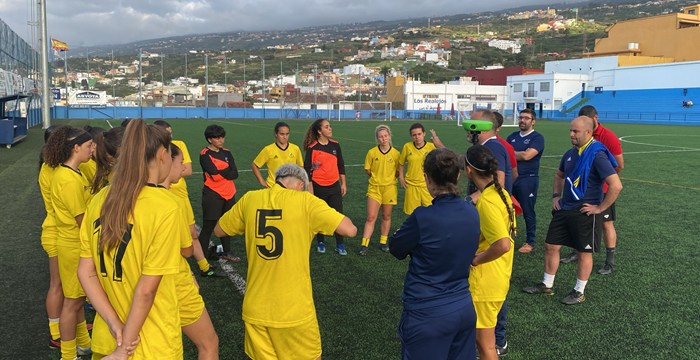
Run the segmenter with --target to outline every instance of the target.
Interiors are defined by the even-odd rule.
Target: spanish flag
[[[51,43],[52,49],[59,51],[65,51],[69,50],[68,44],[59,40],[51,38]]]

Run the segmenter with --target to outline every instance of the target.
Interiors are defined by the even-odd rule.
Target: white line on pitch
[[[238,291],[242,296],[245,295],[246,289],[246,282],[244,278],[234,269],[234,267],[225,260],[219,259],[220,268],[225,272],[228,278],[234,285]]]

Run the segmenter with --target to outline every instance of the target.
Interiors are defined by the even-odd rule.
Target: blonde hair
[[[169,150],[171,138],[169,133],[161,127],[151,124],[147,125],[142,119],[134,119],[127,124],[122,143],[114,169],[114,175],[107,195],[101,210],[100,219],[102,230],[99,241],[99,248],[104,251],[106,249],[113,249],[119,246],[128,227],[129,216],[133,216],[133,211],[139,194],[148,181],[148,164],[155,159],[161,147]]]
[[[377,141],[377,145],[379,145],[378,136],[379,132],[383,130],[387,131],[391,139],[392,135],[392,133],[390,128],[389,127],[389,126],[381,124],[382,125],[378,125],[375,129],[375,138]],[[390,147],[392,145],[391,141],[390,139],[389,143]]]

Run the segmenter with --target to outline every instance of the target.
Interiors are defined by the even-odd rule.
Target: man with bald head
[[[597,110],[591,105],[585,105],[579,111],[578,116],[586,116],[594,120],[594,125],[593,138],[605,145],[615,158],[617,165],[616,170],[619,174],[624,167],[624,159],[620,140],[613,131],[604,126],[599,122]],[[617,235],[614,226],[614,222],[616,218],[615,204],[613,203],[603,214],[603,236],[606,248],[606,259],[604,264],[598,271],[599,274],[608,275],[613,272],[615,263],[615,256],[617,240]],[[569,255],[564,257],[559,261],[562,263],[569,263],[577,260],[577,256],[574,251]],[[605,185],[603,191],[608,191]]]
[[[593,263],[592,254],[595,244],[600,239],[602,222],[601,214],[613,204],[622,189],[622,185],[615,169],[618,165],[614,157],[604,145],[593,138],[594,120],[586,116],[579,116],[571,122],[569,135],[573,148],[565,153],[555,174],[553,185],[553,217],[549,227],[545,242],[545,252],[544,277],[542,282],[523,289],[526,293],[553,295],[553,283],[559,264],[561,246],[572,247],[578,254],[577,278],[575,288],[563,299],[562,303],[569,305],[581,303],[585,300],[584,291],[591,272]],[[607,194],[603,192],[603,184],[607,184],[608,188]]]

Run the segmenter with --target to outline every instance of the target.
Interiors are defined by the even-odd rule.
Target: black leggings
[[[214,252],[209,245],[211,236],[219,218],[226,212],[233,207],[236,201],[235,196],[227,201],[211,189],[204,187],[202,193],[203,222],[201,231],[198,238],[200,242],[203,251],[208,258]],[[220,238],[224,253],[230,253],[231,249],[231,237],[228,236]]]
[[[331,207],[337,211],[341,213],[343,212],[343,204],[342,199],[343,197],[341,191],[340,180],[334,184],[329,186],[323,186],[313,183],[313,189],[314,195],[323,200]],[[335,232],[336,244],[343,244],[344,242],[343,237]],[[316,240],[319,242],[324,242],[324,235],[320,234],[316,234]]]
[[[202,249],[206,256],[208,257],[216,252],[215,247],[210,247],[210,239],[218,220],[204,220],[203,222],[201,231],[198,238],[202,247]],[[220,238],[224,253],[230,253],[231,249],[231,236],[226,236]]]

